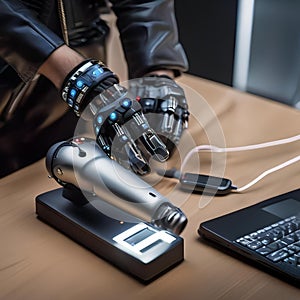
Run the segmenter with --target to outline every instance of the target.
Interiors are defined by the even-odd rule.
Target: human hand
[[[170,154],[174,151],[175,146],[179,143],[183,130],[188,127],[188,121],[189,115],[188,106],[183,89],[172,79],[167,76],[161,75],[154,75],[150,76],[146,76],[138,79],[130,80],[129,84],[130,88],[129,89],[131,94],[136,96],[150,125],[159,136],[164,143],[165,143]]]

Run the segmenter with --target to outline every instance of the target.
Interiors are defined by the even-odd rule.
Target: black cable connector
[[[232,190],[236,190],[238,188],[233,185],[231,180],[226,178],[219,177],[207,175],[192,173],[185,173],[181,174],[180,171],[174,168],[167,170],[158,170],[157,173],[162,176],[170,178],[174,178],[178,179],[181,184],[182,189],[194,192],[199,193],[214,195],[225,195],[231,193]]]

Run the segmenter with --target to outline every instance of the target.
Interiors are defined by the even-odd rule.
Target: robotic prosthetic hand
[[[142,175],[149,173],[150,169],[148,161],[148,157],[151,155],[157,160],[162,162],[169,158],[169,153],[166,146],[150,126],[142,111],[142,108],[136,99],[129,94],[127,89],[119,85],[118,77],[101,63],[93,60],[87,60],[75,68],[67,77],[62,87],[61,95],[63,99],[75,112],[79,116],[86,114],[92,116],[94,131],[96,135],[96,140],[98,144],[108,157],[117,161],[126,168],[130,168],[136,173]]]
[[[172,153],[175,147],[179,142],[184,129],[188,128],[188,121],[189,115],[188,106],[183,89],[173,80],[169,77],[165,75],[150,75],[150,76],[132,80],[129,82],[131,94],[135,95],[141,104],[143,111],[150,125],[160,137],[167,147],[170,154]]]

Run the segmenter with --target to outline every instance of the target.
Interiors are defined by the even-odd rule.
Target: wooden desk
[[[36,219],[35,213],[34,200],[37,195],[58,187],[56,183],[48,178],[43,160],[0,180],[0,299],[184,299],[265,299],[299,299],[300,294],[298,289],[268,274],[214,249],[200,242],[197,233],[199,223],[212,218],[250,205],[272,196],[295,189],[300,187],[299,178],[300,163],[291,166],[269,176],[249,190],[241,194],[233,194],[223,197],[206,198],[199,195],[188,195],[179,189],[174,180],[165,179],[156,183],[157,189],[182,208],[190,221],[182,235],[185,241],[185,261],[158,279],[147,285],[143,285],[47,225]],[[190,107],[192,114],[190,129],[185,135],[180,147],[183,154],[192,147],[192,141],[196,144],[208,143],[235,146],[257,143],[279,139],[299,134],[300,122],[300,112],[286,106],[251,95],[242,93],[221,85],[197,78],[185,75],[180,80],[190,98]],[[210,171],[214,174],[220,172],[232,179],[235,184],[242,185],[248,182],[266,169],[271,167],[299,154],[300,142],[257,151],[229,154],[223,167],[224,159],[215,158],[214,168],[210,168],[210,160],[205,154],[201,160],[201,170]],[[178,154],[167,163],[178,165]]]

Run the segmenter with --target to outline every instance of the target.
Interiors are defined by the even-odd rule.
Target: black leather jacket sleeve
[[[16,70],[22,80],[26,82],[32,79],[40,66],[53,51],[64,43],[62,39],[36,18],[33,12],[25,7],[20,1],[14,0],[0,0],[0,57],[3,59]]]
[[[176,76],[188,69],[188,62],[183,48],[179,41],[177,25],[174,8],[174,0],[149,0],[145,1],[135,0],[109,0],[112,4],[112,8],[117,17],[117,25],[128,66],[129,78],[141,77],[146,73],[152,70],[166,68],[173,69]]]
[[[166,68],[174,70],[175,76],[188,69],[188,63],[182,45],[179,43],[177,27],[174,10],[174,0],[110,0],[113,10],[117,17],[117,23],[126,60],[128,65],[129,75],[130,78],[139,77],[152,70]],[[32,79],[40,66],[53,51],[65,43],[62,39],[38,19],[33,10],[22,4],[21,0],[0,0],[0,57],[15,69],[23,81],[28,81]],[[28,1],[26,2],[34,4],[42,1]],[[78,3],[85,3],[80,0]],[[46,3],[51,1],[44,1]]]

